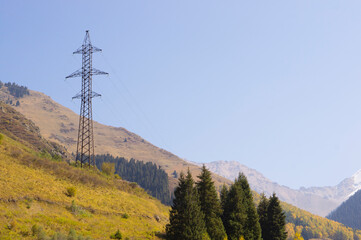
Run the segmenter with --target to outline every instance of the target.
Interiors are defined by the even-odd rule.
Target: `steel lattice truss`
[[[82,54],[82,68],[78,70],[66,77],[67,78],[78,77],[82,76],[82,85],[81,92],[74,96],[73,99],[81,99],[81,104],[78,135],[77,148],[76,163],[80,162],[80,166],[83,167],[83,165],[93,166],[95,165],[94,158],[94,140],[93,129],[92,106],[92,97],[102,96],[101,95],[92,91],[92,75],[103,75],[108,73],[92,68],[92,53],[101,51],[102,50],[92,45],[90,39],[89,35],[89,31],[87,30],[82,46],[72,53],[75,54]]]

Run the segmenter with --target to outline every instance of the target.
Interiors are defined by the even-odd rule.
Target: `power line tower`
[[[94,156],[94,142],[93,129],[92,106],[92,98],[95,97],[101,96],[101,95],[92,91],[92,75],[103,75],[108,73],[92,68],[92,53],[102,51],[102,50],[92,45],[90,40],[89,31],[87,30],[82,46],[72,53],[75,54],[82,54],[82,68],[76,71],[70,75],[65,78],[82,77],[82,85],[81,92],[74,96],[73,99],[81,99],[81,103],[78,136],[77,147],[76,162],[80,161],[80,166],[86,165],[90,166],[95,165]]]

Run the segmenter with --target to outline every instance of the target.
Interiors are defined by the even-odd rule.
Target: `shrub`
[[[14,230],[17,224],[16,220],[12,220],[9,224],[7,224],[6,228],[9,230]]]
[[[38,238],[35,238],[39,240],[44,240],[48,239],[45,232],[42,227],[37,225],[38,224],[36,224],[32,226],[32,235]]]
[[[129,185],[134,189],[138,187],[138,184],[135,182],[131,182]]]
[[[18,158],[22,153],[22,150],[18,148],[14,147],[11,147],[10,152],[10,156],[14,158]]]
[[[115,172],[115,164],[113,163],[104,162],[102,165],[102,172],[103,172],[107,175],[111,177],[113,177]]]
[[[77,240],[78,238],[76,232],[73,228],[71,228],[68,234],[68,239],[71,240],[69,239],[73,240]]]
[[[76,189],[73,185],[72,187],[68,187],[66,190],[65,195],[69,197],[74,197],[76,193]]]
[[[31,208],[31,205],[33,200],[31,199],[26,199],[25,202],[26,208],[29,209]]]
[[[51,240],[67,240],[67,236],[59,232],[57,232],[52,236]]]
[[[43,158],[52,159],[52,158],[51,154],[44,149],[39,153],[39,156]]]
[[[61,156],[57,154],[53,154],[52,159],[52,160],[57,161],[62,161],[62,157]]]
[[[123,213],[125,214],[122,214],[122,218],[127,219],[129,218],[129,215],[127,213]]]
[[[119,228],[116,233],[111,235],[110,238],[113,239],[118,239],[118,240],[122,239],[122,235],[119,230]]]
[[[92,215],[80,206],[77,205],[73,199],[71,206],[68,209],[75,215],[79,216],[88,217],[92,216]]]

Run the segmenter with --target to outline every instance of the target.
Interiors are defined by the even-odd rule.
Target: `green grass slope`
[[[76,168],[64,162],[55,161],[32,149],[2,134],[0,149],[0,239],[49,239],[53,237],[66,235],[70,232],[94,239],[107,239],[119,229],[124,238],[135,239],[157,239],[160,232],[164,232],[164,227],[168,220],[168,208],[149,195],[135,184],[130,183],[117,179],[107,177],[93,170]],[[76,188],[75,196],[70,197],[66,194],[68,188]]]

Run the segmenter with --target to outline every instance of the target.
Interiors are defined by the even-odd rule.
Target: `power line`
[[[116,77],[119,83],[120,82],[122,86],[122,87],[127,93],[130,97],[135,106],[140,113],[140,117],[138,113],[128,101],[125,96],[120,95],[131,110],[137,117],[145,123],[144,125],[152,137],[154,138],[153,133],[157,136],[157,138],[161,141],[162,145],[169,149],[169,148],[160,134],[157,134],[157,132],[154,126],[140,106],[135,98],[128,89],[126,85],[119,76],[116,71],[109,62],[103,53],[100,54],[103,58],[106,64],[108,65],[112,72],[112,75]],[[110,79],[110,81],[116,90],[120,93],[122,93],[121,92],[115,82]],[[148,126],[152,129],[153,130],[149,130]]]

